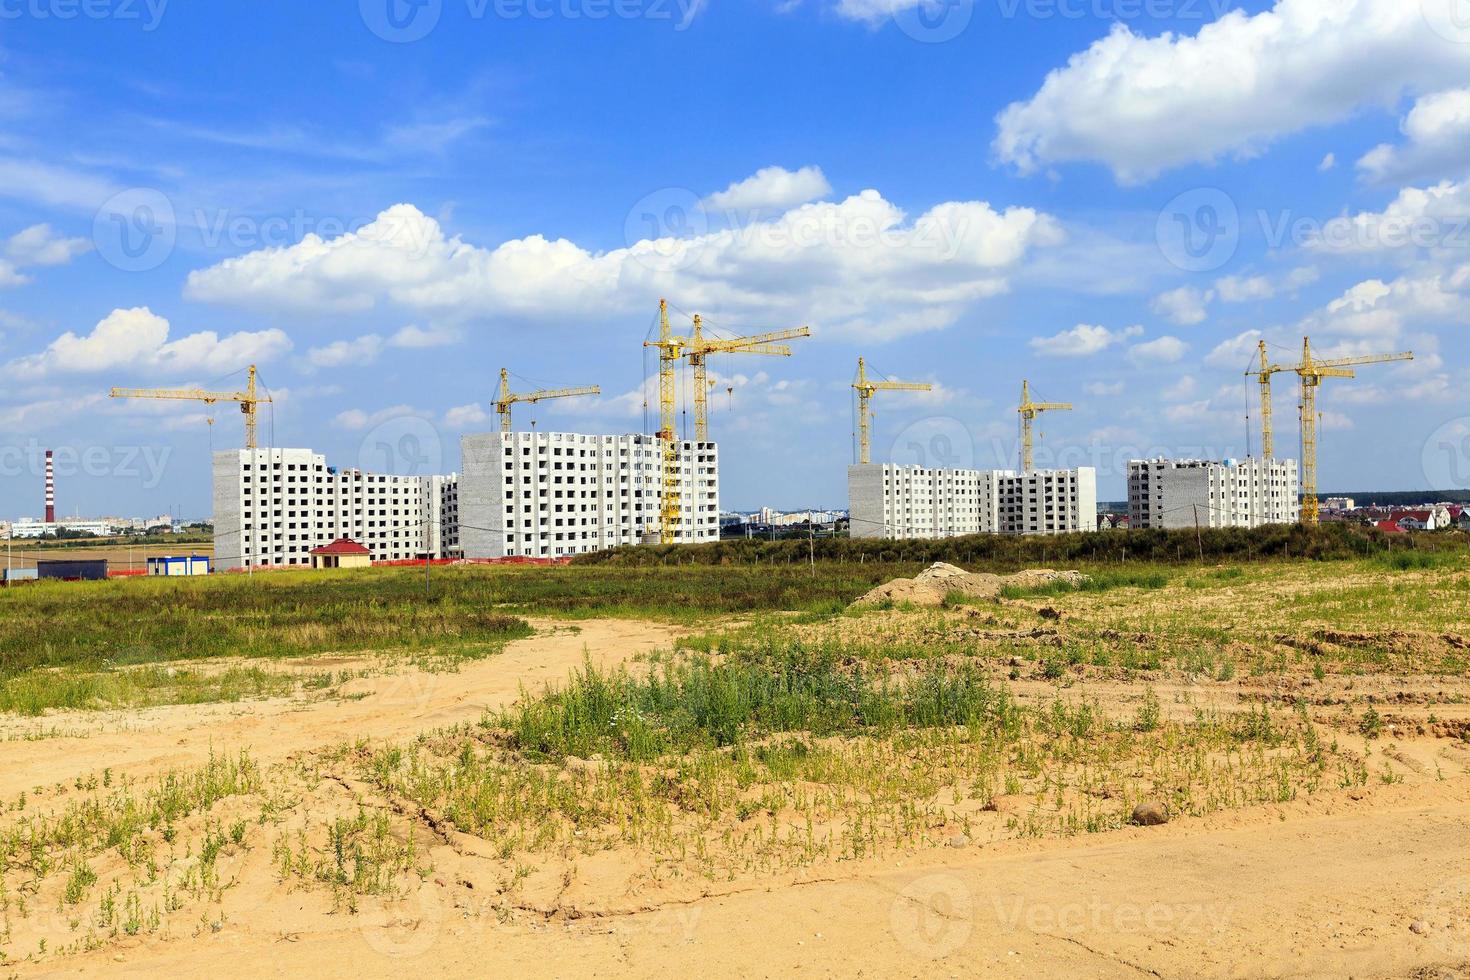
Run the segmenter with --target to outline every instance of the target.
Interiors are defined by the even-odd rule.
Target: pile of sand
[[[887,601],[925,606],[938,606],[949,592],[958,592],[975,599],[996,599],[1005,587],[1037,588],[1060,580],[1072,585],[1079,585],[1086,581],[1086,576],[1076,571],[1055,571],[1047,569],[1032,569],[1005,576],[988,573],[971,573],[949,563],[937,562],[913,578],[895,579],[876,587],[854,602],[854,606],[876,605]]]

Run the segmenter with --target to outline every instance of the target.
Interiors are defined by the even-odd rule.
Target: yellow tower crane
[[[710,355],[732,353],[790,357],[792,353],[790,347],[775,341],[810,337],[810,330],[806,326],[751,336],[728,339],[706,339],[703,334],[702,316],[696,314],[693,318],[693,330],[686,354],[693,369],[695,394],[696,439],[701,442],[708,442],[708,393],[714,384],[708,380],[708,359]]]
[[[1032,402],[1029,389],[1029,381],[1023,380],[1023,389],[1021,403],[1018,408],[1022,428],[1021,451],[1022,473],[1030,472],[1033,465],[1033,423],[1039,414],[1046,411],[1073,410],[1073,404],[1066,403]]]
[[[703,337],[701,319],[695,316],[693,337],[673,335],[669,319],[667,301],[660,299],[659,338],[643,345],[659,350],[660,427],[657,436],[661,443],[662,469],[662,487],[659,521],[660,542],[666,544],[674,544],[680,511],[676,428],[677,422],[676,368],[679,361],[687,355],[695,369],[696,426],[698,441],[707,441],[708,432],[707,407],[708,384],[706,359],[710,354],[729,353],[752,353],[789,356],[789,348],[771,342],[810,335],[807,327],[727,340],[711,340]]]
[[[1316,393],[1324,378],[1355,378],[1352,366],[1398,361],[1413,360],[1412,352],[1330,359],[1319,361],[1312,357],[1309,338],[1304,338],[1301,364],[1284,368],[1297,372],[1300,382],[1300,421],[1303,459],[1301,472],[1302,498],[1300,517],[1302,524],[1317,524],[1319,519],[1319,504],[1317,494],[1317,420]]]
[[[868,465],[871,461],[870,446],[871,424],[870,400],[877,391],[933,391],[933,384],[890,381],[870,381],[867,376],[865,358],[859,357],[857,379],[852,386],[859,394],[859,429],[860,463]]]
[[[1261,410],[1262,444],[1262,459],[1271,459],[1274,454],[1274,442],[1272,416],[1272,400],[1271,385],[1273,375],[1292,369],[1286,366],[1268,364],[1266,342],[1262,339],[1259,343],[1259,369],[1247,371],[1247,376],[1256,378],[1259,386]]]
[[[257,368],[253,364],[248,367],[248,379],[246,389],[242,392],[212,392],[194,389],[150,389],[112,388],[110,394],[111,398],[130,398],[199,401],[209,405],[221,402],[237,402],[245,419],[245,449],[257,449],[257,408],[259,404],[273,402],[269,395],[262,398],[257,396]]]
[[[528,393],[514,393],[510,392],[508,370],[502,368],[500,374],[500,385],[495,407],[500,419],[502,433],[508,433],[512,431],[511,409],[513,404],[520,403],[533,404],[543,400],[601,394],[601,388],[597,385],[551,389],[544,389]]]

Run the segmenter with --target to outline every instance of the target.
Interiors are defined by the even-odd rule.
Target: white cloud
[[[52,266],[68,264],[76,257],[90,250],[93,244],[87,238],[67,238],[60,235],[48,224],[37,224],[18,232],[6,241],[4,249],[5,257],[19,266]]]
[[[1381,212],[1363,212],[1326,221],[1316,234],[1311,235],[1302,243],[1308,250],[1340,254],[1369,254],[1402,249],[1446,250],[1461,253],[1470,243],[1470,230],[1465,219],[1470,213],[1470,180],[1459,182],[1446,180],[1428,188],[1405,187]]]
[[[1325,173],[1335,168],[1336,164],[1336,158],[1334,153],[1328,152],[1324,157],[1317,167],[1318,171]]]
[[[328,241],[311,234],[294,246],[256,251],[190,274],[185,291],[189,299],[261,309],[356,314],[386,303],[441,320],[512,316],[547,318],[643,309],[651,296],[676,295],[684,307],[812,325],[815,331],[889,337],[949,325],[978,300],[1005,292],[1023,259],[1033,250],[1064,240],[1055,219],[1023,207],[998,212],[983,202],[942,203],[912,220],[873,190],[840,201],[804,205],[777,217],[691,237],[639,241],[628,247],[594,254],[565,239],[552,241],[537,235],[483,249],[446,235],[439,223],[408,204],[395,205],[361,230]]]
[[[1090,382],[1084,385],[1084,390],[1087,394],[1099,397],[1114,397],[1122,394],[1125,389],[1124,383],[1120,381],[1113,382]]]
[[[477,402],[466,405],[454,407],[446,411],[444,415],[444,424],[448,427],[454,429],[464,429],[484,423],[488,420],[488,414]]]
[[[1257,357],[1259,341],[1264,337],[1261,331],[1252,329],[1220,343],[1205,357],[1205,365],[1221,369],[1236,369],[1245,370],[1253,357]]]
[[[1222,301],[1228,303],[1239,303],[1273,298],[1276,294],[1276,287],[1267,276],[1244,277],[1236,276],[1227,276],[1216,280],[1215,289]]]
[[[750,177],[732,184],[725,190],[709,195],[704,202],[708,209],[721,212],[750,212],[768,210],[782,210],[824,198],[831,193],[832,189],[821,169],[815,166],[807,166],[793,172],[777,166],[763,168]]]
[[[1188,345],[1176,337],[1164,336],[1154,340],[1135,345],[1130,348],[1128,356],[1136,364],[1140,365],[1176,363],[1183,359],[1188,350]]]
[[[459,331],[451,328],[437,327],[421,328],[415,325],[408,325],[395,332],[389,339],[389,345],[396,348],[411,349],[421,349],[448,346],[462,339]]]
[[[405,416],[423,417],[425,414],[408,405],[397,405],[370,413],[355,408],[343,411],[333,418],[332,423],[336,427],[352,431],[359,431],[389,420]]]
[[[160,373],[202,370],[219,373],[238,369],[248,364],[270,360],[292,349],[290,340],[278,328],[256,332],[242,332],[221,336],[212,331],[204,331],[169,341],[170,322],[144,307],[115,310],[84,337],[68,331],[56,339],[43,352],[11,361],[6,369],[19,375],[35,377],[61,373],[83,373],[127,369],[149,369]]]
[[[1284,135],[1345,119],[1364,106],[1388,106],[1405,91],[1430,91],[1461,82],[1470,64],[1470,45],[1447,42],[1430,28],[1420,4],[1406,0],[1278,0],[1271,9],[1253,15],[1234,9],[1192,35],[1167,32],[1155,37],[1140,36],[1119,22],[1107,35],[1050,73],[1032,98],[1012,104],[1000,113],[993,148],[1000,159],[1028,172],[1067,161],[1098,161],[1110,167],[1121,182],[1140,182],[1172,167],[1214,160],[1227,153],[1249,156]]]
[[[1043,357],[1085,357],[1097,354],[1131,337],[1141,335],[1143,331],[1141,326],[1131,326],[1119,331],[1113,331],[1098,325],[1079,324],[1075,327],[1046,338],[1034,338],[1029,341],[1030,347]]]
[[[1299,332],[1310,335],[1320,334],[1356,338],[1366,347],[1377,347],[1377,352],[1387,352],[1387,345],[1398,344],[1406,326],[1459,322],[1470,299],[1470,264],[1446,272],[1425,269],[1404,275],[1390,282],[1377,279],[1365,280],[1351,287],[1324,307],[1308,315],[1298,325]]]
[[[1164,389],[1162,395],[1165,400],[1176,402],[1187,400],[1193,396],[1199,388],[1195,378],[1189,375],[1183,375],[1173,384]]]
[[[1470,88],[1456,88],[1420,97],[1400,125],[1406,140],[1403,145],[1380,144],[1357,161],[1358,170],[1366,179],[1378,182],[1417,178],[1446,176],[1448,172],[1463,173],[1470,164]]]
[[[384,347],[383,338],[374,334],[368,334],[352,340],[339,340],[322,347],[312,348],[307,353],[307,361],[313,368],[333,368],[347,366],[363,366],[375,362]]]
[[[1214,300],[1214,291],[1202,291],[1193,287],[1184,286],[1156,296],[1150,304],[1150,309],[1156,314],[1164,317],[1178,325],[1193,325],[1204,321],[1207,317],[1207,304]]]

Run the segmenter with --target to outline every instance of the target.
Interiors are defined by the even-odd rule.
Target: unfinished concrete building
[[[464,473],[459,486],[459,542],[466,558],[534,557],[559,558],[643,542],[647,533],[658,526],[663,463],[660,441],[651,435],[604,436],[567,433],[523,432],[467,435],[461,440]],[[676,543],[715,541],[719,538],[718,450],[714,442],[677,442],[679,519],[674,531]]]
[[[925,539],[987,533],[1012,534],[1054,534],[1096,530],[1096,472],[1090,468],[1026,472],[941,469],[885,464],[851,465],[848,472],[851,537],[860,538]]]
[[[311,551],[345,538],[365,546],[376,561],[456,557],[457,476],[403,476],[329,467],[324,456],[307,449],[249,449],[216,452],[213,459],[213,502],[216,569],[227,569],[277,566],[311,566]]]
[[[1199,460],[1154,459],[1130,461],[1128,481],[1129,518],[1131,528],[1256,527],[1267,524],[1292,523],[1298,519],[1299,486],[1295,459]]]

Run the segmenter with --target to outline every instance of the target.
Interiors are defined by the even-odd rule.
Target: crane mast
[[[1033,466],[1033,422],[1041,412],[1060,410],[1073,410],[1073,404],[1067,403],[1032,402],[1029,389],[1029,381],[1023,379],[1023,389],[1021,403],[1018,408],[1022,428],[1021,451],[1021,465],[1023,474],[1031,471]]]
[[[852,386],[857,391],[859,399],[859,427],[860,463],[865,465],[871,462],[870,442],[871,432],[871,399],[877,391],[933,391],[933,384],[890,381],[870,381],[867,376],[865,357],[859,357],[857,379]]]
[[[1299,404],[1302,457],[1301,477],[1302,497],[1299,520],[1306,524],[1318,524],[1320,513],[1318,494],[1318,429],[1317,392],[1325,378],[1356,378],[1352,367],[1370,364],[1413,360],[1413,352],[1317,360],[1312,355],[1309,337],[1304,337],[1301,364],[1286,367],[1276,366],[1274,371],[1289,370],[1299,374],[1300,398]]]

